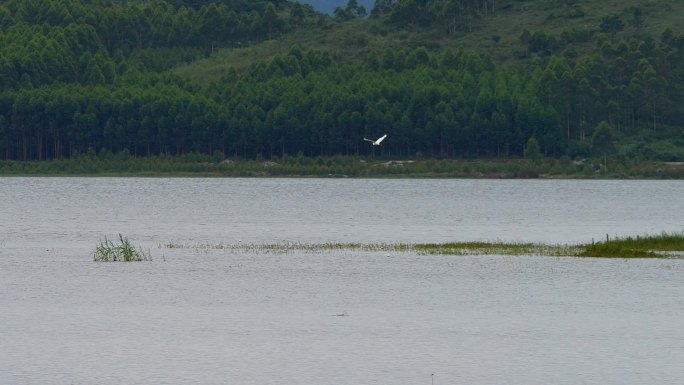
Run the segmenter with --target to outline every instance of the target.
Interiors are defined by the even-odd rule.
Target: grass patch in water
[[[354,243],[329,242],[321,243],[295,242],[283,242],[267,243],[248,243],[226,244],[199,244],[195,245],[175,243],[170,243],[159,245],[160,248],[175,249],[219,250],[224,250],[236,252],[273,253],[304,252],[308,252],[312,253],[330,251],[343,251],[348,250],[380,252],[381,251],[410,251],[414,250],[414,245],[403,243],[376,243],[372,244]]]
[[[454,255],[458,256],[477,255],[497,255],[518,256],[525,255],[563,257],[624,258],[661,258],[684,257],[684,234],[668,234],[608,239],[604,242],[576,245],[503,242],[458,242],[421,244],[399,243],[338,243],[334,242],[322,243],[280,242],[263,244],[255,243],[187,245],[170,243],[158,247],[163,248],[172,248],[214,250],[224,250],[247,253],[281,253],[302,252],[309,253],[339,251],[400,252],[411,252],[423,255]]]
[[[572,256],[577,254],[580,249],[578,246],[561,245],[552,245],[529,243],[483,242],[450,242],[452,243],[434,244],[420,244],[414,245],[415,249],[426,254],[453,255],[532,255],[557,256]]]
[[[678,256],[684,255],[684,234],[671,234],[663,233],[659,235],[640,236],[609,239],[601,242],[584,245],[584,250],[578,255],[585,257],[618,258],[658,258]]]
[[[145,261],[151,261],[151,256],[149,252],[145,252],[139,248],[135,248],[128,239],[119,234],[119,242],[115,243],[109,240],[105,236],[105,240],[100,242],[93,253],[94,262],[115,262],[120,261],[124,262]]]

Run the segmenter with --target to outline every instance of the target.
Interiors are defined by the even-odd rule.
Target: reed
[[[119,242],[115,243],[106,238],[97,245],[93,253],[93,258],[95,262],[115,262],[119,261],[123,262],[146,261],[151,261],[152,259],[149,252],[145,252],[141,249],[133,246],[128,239],[119,234]]]

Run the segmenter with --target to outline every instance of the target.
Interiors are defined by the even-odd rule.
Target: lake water
[[[615,236],[684,231],[684,181],[395,180],[290,179],[0,178],[0,384],[574,384],[680,384],[684,382],[684,260],[626,260],[489,256],[455,257],[351,251],[324,253],[247,253],[192,247],[210,244],[294,242],[430,242],[494,240],[576,243]],[[153,261],[140,263],[94,263],[90,254],[103,237],[115,238],[119,232],[152,253]],[[189,246],[175,249],[160,247],[170,242]]]

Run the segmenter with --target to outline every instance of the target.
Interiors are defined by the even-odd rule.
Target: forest
[[[353,0],[329,16],[297,2],[232,0],[216,1],[9,0],[0,2],[0,160],[59,160],[88,152],[129,153],[136,156],[179,155],[195,153],[247,159],[270,159],[289,156],[369,155],[398,158],[522,158],[529,146],[537,146],[542,155],[550,158],[604,156],[663,161],[684,161],[684,32],[665,26],[647,28],[649,10],[627,5],[622,12],[600,16],[595,26],[584,29],[524,29],[515,39],[515,60],[500,61],[495,53],[456,45],[414,44],[401,47],[371,48],[367,42],[383,33],[410,37],[422,30],[453,41],[476,34],[481,24],[510,8],[517,1],[471,0],[378,0],[367,13]],[[205,83],[178,73],[175,68],[213,59],[222,52],[242,52],[279,39],[288,42],[286,51],[262,56],[243,66],[231,66],[217,79]],[[319,48],[291,36],[317,35],[346,26],[375,25],[356,34],[352,45],[362,47],[352,59],[341,50]],[[591,2],[565,1],[568,12],[588,13]],[[388,139],[376,149],[362,139],[375,138],[388,133]]]

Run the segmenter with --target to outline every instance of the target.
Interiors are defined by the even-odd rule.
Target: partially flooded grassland
[[[333,242],[321,243],[291,242],[259,243],[209,244],[186,244],[174,243],[160,244],[159,248],[168,249],[220,250],[239,253],[315,253],[343,251],[353,251],[395,253],[413,253],[421,255],[444,255],[463,256],[490,255],[523,256],[577,257],[600,258],[684,258],[684,234],[664,234],[630,237],[618,237],[611,239],[607,236],[605,240],[578,245],[504,242],[465,242],[431,243],[340,243]]]

